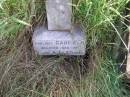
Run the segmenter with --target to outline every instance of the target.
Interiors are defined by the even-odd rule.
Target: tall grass
[[[12,37],[16,35],[16,33],[19,33],[17,32],[22,31],[26,24],[27,26],[29,25],[29,21],[30,19],[28,18],[32,17],[28,14],[28,10],[30,9],[27,9],[29,0],[23,0],[19,1],[15,0],[1,0],[0,3],[0,34],[1,38],[8,37]]]
[[[45,15],[44,1],[40,0],[36,1],[37,0],[0,0],[0,40],[1,44],[0,49],[0,96],[3,97],[65,97],[129,97],[130,93],[121,85],[121,80],[122,76],[118,71],[116,64],[116,62],[113,58],[112,49],[118,47],[120,42],[123,42],[123,46],[127,51],[127,48],[121,35],[125,29],[121,29],[123,24],[119,21],[123,22],[124,18],[123,12],[125,8],[125,6],[130,0],[73,0],[73,23],[79,23],[83,26],[83,30],[86,32],[87,44],[87,50],[88,55],[84,58],[80,57],[69,57],[63,56],[57,57],[47,57],[37,56],[31,52],[30,47],[30,43],[26,33],[25,36],[20,36],[21,34],[26,32],[25,29],[32,28],[35,23],[37,25],[45,21],[46,16]],[[16,40],[18,36],[22,40]],[[13,45],[9,43],[14,41]],[[14,40],[7,40],[12,39]]]

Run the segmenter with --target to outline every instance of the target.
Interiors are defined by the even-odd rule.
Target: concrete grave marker
[[[47,0],[46,3],[47,19],[48,23],[48,27],[44,26],[38,27],[36,28],[33,34],[33,46],[35,51],[40,55],[85,55],[86,45],[86,39],[85,34],[82,30],[80,26],[73,26],[71,23],[72,8],[71,6],[72,0]]]
[[[73,33],[72,33],[65,31],[50,31],[46,29],[48,28],[46,28],[40,27],[42,28],[37,28],[37,30],[36,30],[33,38],[34,44],[34,49],[37,50],[40,55],[59,55],[57,54],[66,55],[84,55],[85,53],[85,36],[81,29],[79,28],[81,27],[79,27],[72,29],[73,31]]]

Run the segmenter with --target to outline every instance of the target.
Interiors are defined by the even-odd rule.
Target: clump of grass
[[[129,97],[129,94],[125,88],[121,87],[120,78],[122,77],[118,72],[115,61],[112,57],[112,52],[113,45],[110,44],[116,44],[115,40],[119,37],[119,41],[123,41],[122,37],[120,37],[121,32],[119,30],[116,24],[120,19],[124,19],[124,16],[122,16],[125,5],[130,1],[128,0],[77,0],[72,3],[73,9],[73,22],[78,23],[82,25],[87,37],[87,49],[89,50],[89,54],[84,57],[69,57],[63,56],[47,57],[39,56],[35,55],[32,49],[30,41],[30,37],[28,33],[32,33],[32,27],[36,24],[41,24],[45,19],[45,10],[44,1],[40,0],[37,1],[33,0],[2,0],[0,3],[0,36],[1,40],[0,53],[0,96],[3,97],[38,97]],[[10,41],[7,39],[12,37],[17,38],[17,41],[14,39]]]
[[[24,0],[23,0],[20,2],[16,0],[2,0],[0,3],[0,7],[1,5],[0,10],[0,34],[1,38],[8,37],[12,37],[16,35],[16,33],[20,32],[18,31],[22,31],[22,30],[25,26],[25,25],[29,26],[29,21],[30,15],[29,17],[28,12],[27,10],[29,9],[26,9],[28,5],[28,1]]]

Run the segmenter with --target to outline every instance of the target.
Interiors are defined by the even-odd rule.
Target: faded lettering
[[[84,41],[78,41],[74,40],[76,41],[62,40],[50,40],[52,41],[48,40],[45,40],[41,42],[36,42],[35,45],[40,45],[37,47],[41,47],[39,48],[44,51],[49,51],[47,52],[43,52],[46,53],[46,54],[51,52],[53,54],[57,53],[61,54],[59,53],[64,54],[71,54],[69,53],[74,54],[79,54],[83,52],[79,50],[82,50],[80,49],[85,47],[81,47],[84,45]]]

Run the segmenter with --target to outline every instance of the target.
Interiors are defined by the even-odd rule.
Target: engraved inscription
[[[74,26],[71,32],[73,33],[71,33],[68,31],[51,31],[49,30],[45,27],[40,27],[40,29],[36,30],[35,31],[33,35],[33,46],[35,51],[40,55],[85,55],[86,47],[86,42],[85,33],[83,32],[82,31],[80,27],[76,26]]]
[[[45,40],[43,41],[34,43],[36,44],[34,45],[39,45],[38,48],[39,46],[41,50],[46,52],[43,53],[49,54],[47,53],[57,54],[55,53],[64,54],[71,54],[69,53],[74,54],[81,54],[82,53],[81,48],[85,48],[83,46],[85,45],[84,41],[78,41],[74,40],[76,41],[62,40],[52,40],[54,41],[50,40]]]

